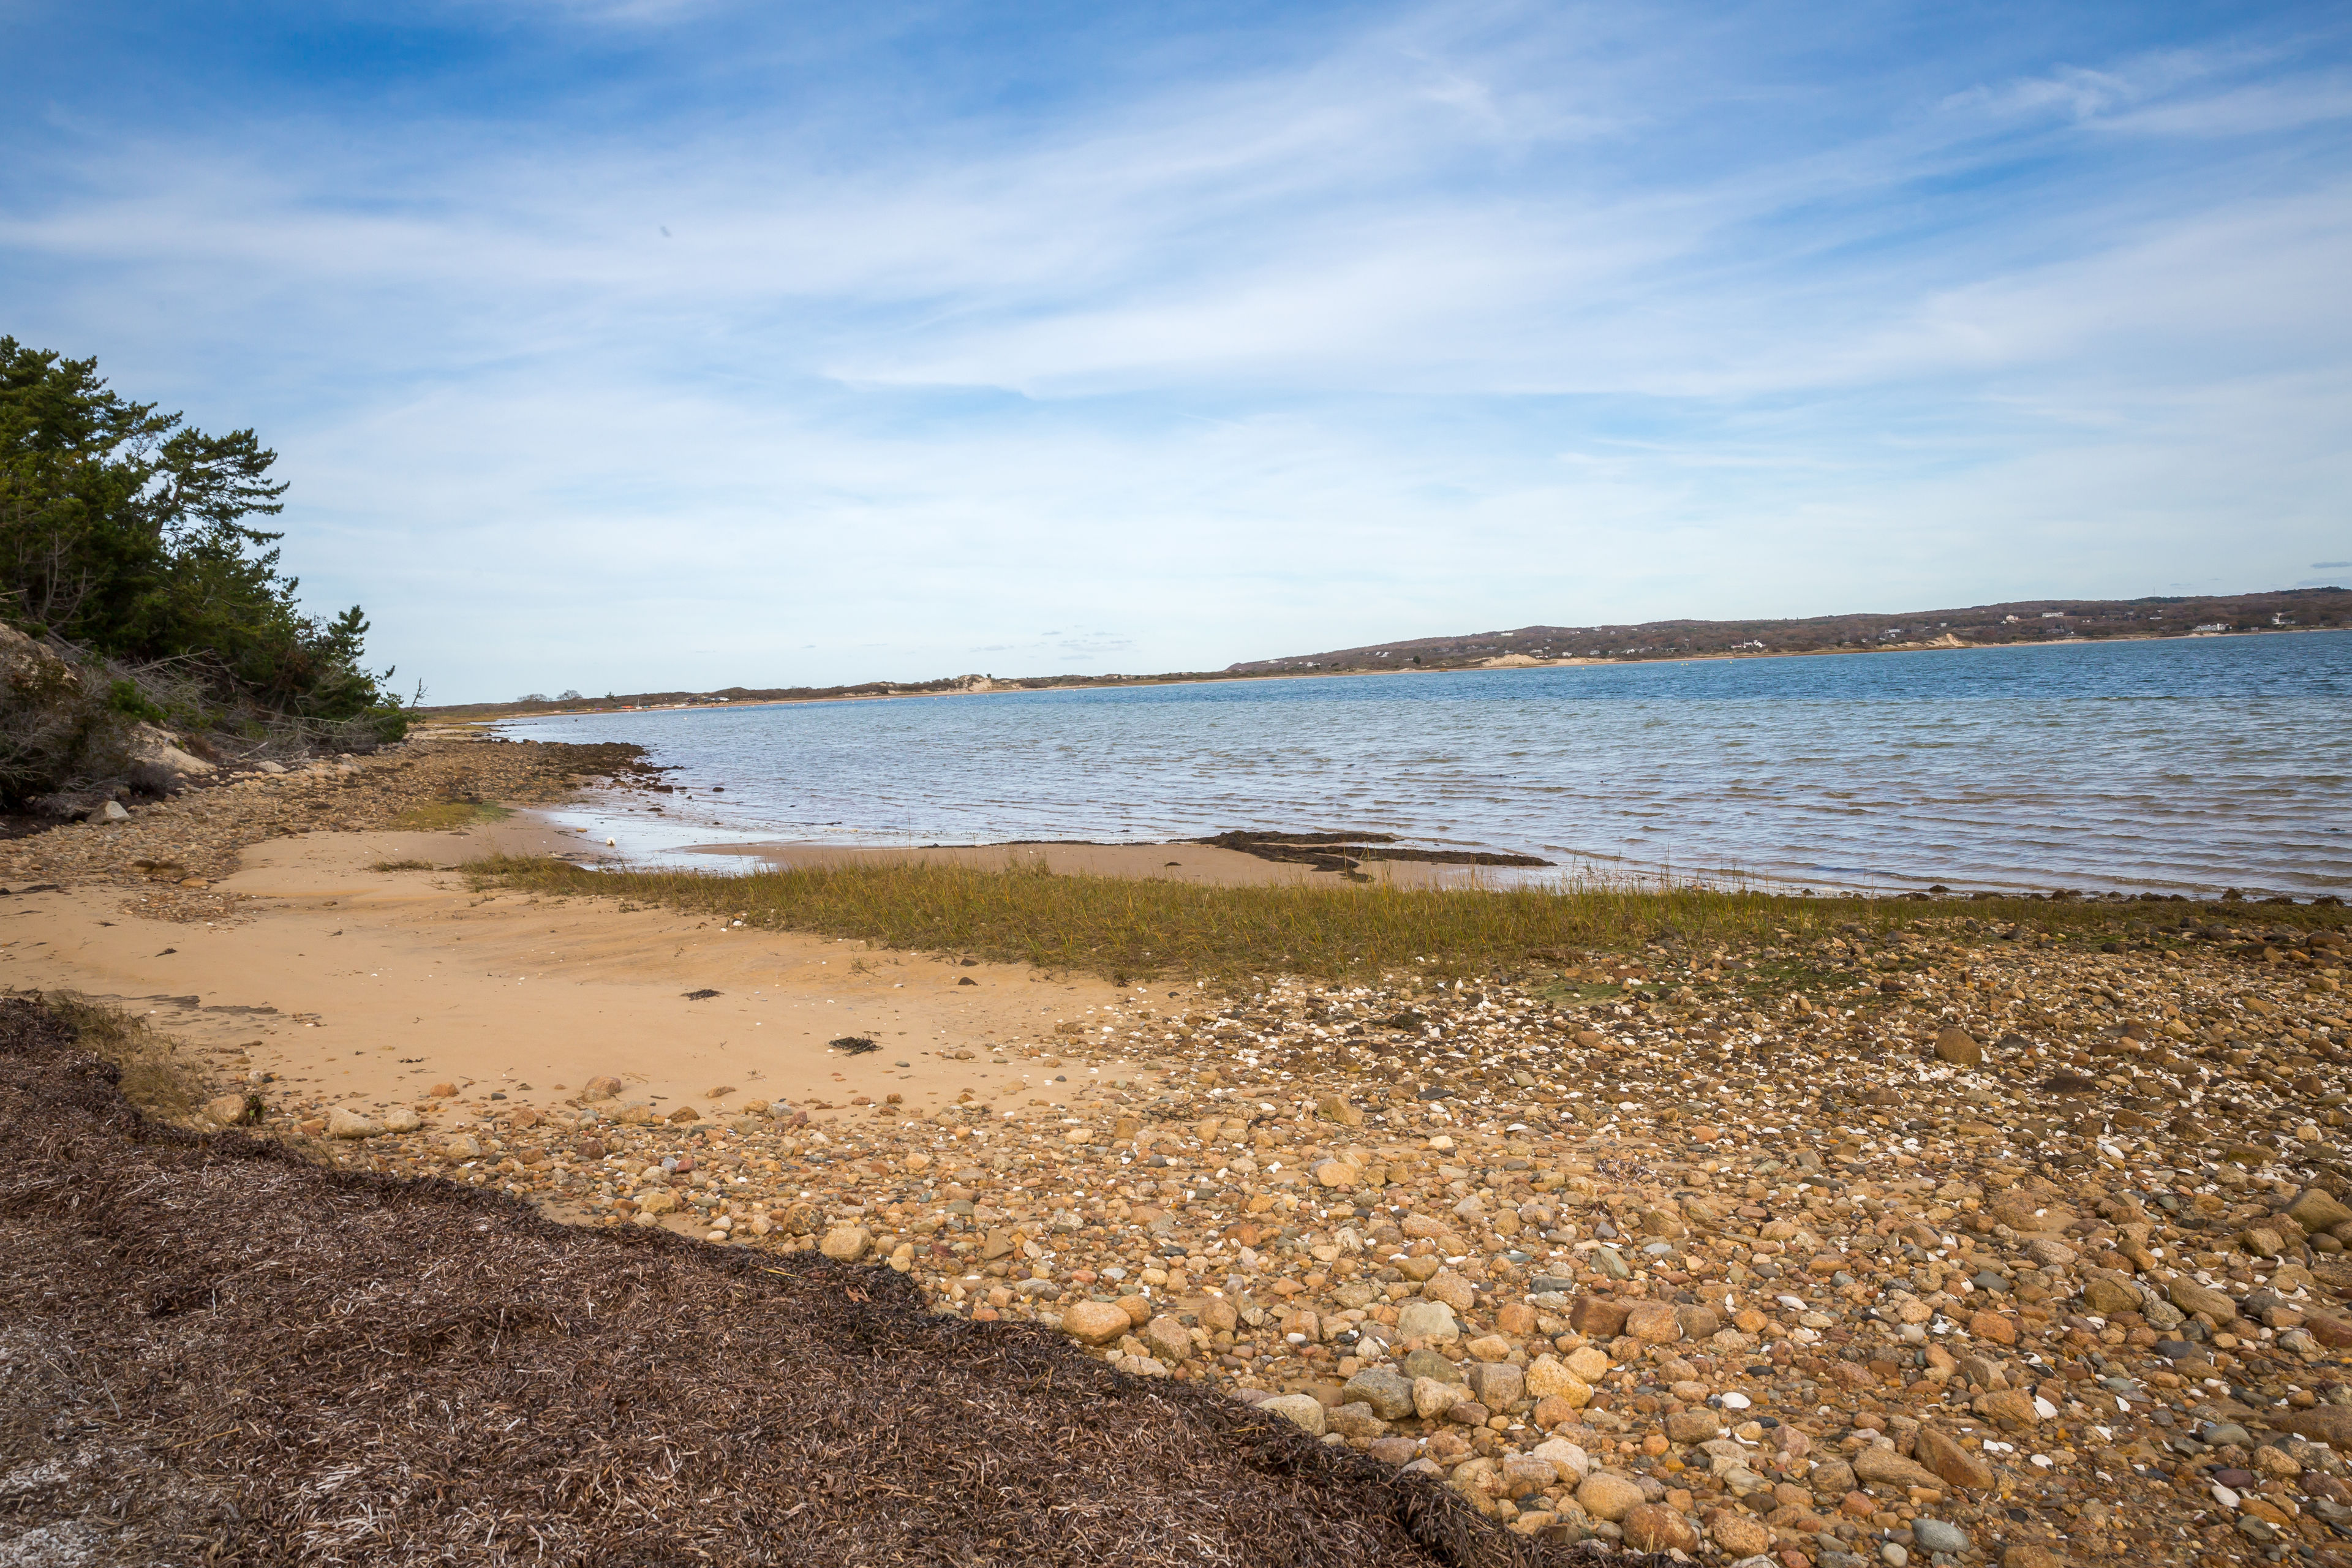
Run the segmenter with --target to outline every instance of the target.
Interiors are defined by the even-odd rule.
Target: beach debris
[[[710,988],[700,988],[683,994],[684,999],[694,1001],[705,1000],[721,994],[720,991]]]
[[[851,1036],[835,1038],[828,1042],[828,1047],[852,1056],[867,1054],[879,1049],[877,1044],[871,1037]]]

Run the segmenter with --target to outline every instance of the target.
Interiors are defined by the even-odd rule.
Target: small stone
[[[383,1124],[363,1113],[346,1108],[338,1107],[329,1112],[324,1131],[329,1138],[343,1140],[362,1140],[381,1135],[385,1130]]]
[[[1439,1272],[1423,1285],[1421,1295],[1423,1300],[1444,1303],[1457,1312],[1468,1310],[1475,1301],[1475,1289],[1467,1279],[1447,1268]]]
[[[454,1083],[441,1082],[431,1086],[426,1092],[428,1098],[438,1099],[455,1098],[460,1091]]]
[[[2006,1545],[2001,1559],[2001,1568],[2066,1568],[2066,1559],[2055,1551],[2040,1543],[2018,1542]]]
[[[2352,1208],[2348,1208],[2325,1189],[2314,1186],[2305,1189],[2288,1207],[2284,1213],[2308,1234],[2330,1230],[2336,1226],[2352,1220]]]
[[[1126,1310],[1113,1303],[1087,1300],[1078,1302],[1065,1310],[1060,1321],[1064,1332],[1088,1344],[1104,1344],[1129,1331],[1134,1325]]]
[[[1671,1442],[1681,1444],[1702,1443],[1717,1437],[1723,1431],[1722,1422],[1717,1412],[1703,1405],[1669,1414],[1665,1418],[1664,1426],[1666,1436]]]
[[[1402,1375],[1409,1379],[1428,1378],[1458,1384],[1465,1383],[1465,1374],[1455,1363],[1438,1352],[1431,1350],[1423,1349],[1409,1352],[1401,1363]]]
[[[203,1108],[203,1114],[208,1120],[223,1127],[245,1124],[251,1120],[251,1104],[246,1094],[234,1094],[219,1097],[206,1102]]]
[[[1151,1353],[1165,1363],[1189,1359],[1195,1350],[1189,1332],[1176,1318],[1163,1314],[1153,1318],[1146,1324],[1141,1336]]]
[[[1441,1301],[1415,1300],[1407,1302],[1400,1310],[1397,1331],[1401,1338],[1452,1342],[1460,1339],[1461,1330],[1451,1307]]]
[[[2184,1277],[2177,1277],[2167,1283],[2167,1292],[2172,1304],[2187,1314],[2206,1313],[2220,1324],[2228,1324],[2237,1317],[2236,1302],[2223,1292],[2201,1285]]]
[[[1949,1026],[1938,1033],[1934,1048],[1936,1058],[1948,1064],[1972,1067],[1980,1066],[1984,1058],[1981,1045],[1964,1029]]]
[[[1415,1378],[1412,1385],[1412,1400],[1415,1414],[1424,1420],[1433,1420],[1444,1416],[1457,1404],[1465,1402],[1468,1397],[1466,1389],[1460,1384],[1427,1377]]]
[[[1662,1505],[1643,1503],[1628,1510],[1620,1521],[1625,1544],[1635,1551],[1688,1552],[1697,1549],[1698,1535],[1681,1512]]]
[[[1644,1500],[1641,1488],[1630,1479],[1608,1471],[1599,1471],[1590,1475],[1578,1488],[1575,1500],[1592,1517],[1607,1521],[1619,1521]]]
[[[1539,1399],[1560,1398],[1580,1410],[1590,1403],[1594,1394],[1593,1388],[1561,1362],[1549,1355],[1539,1357],[1527,1368],[1525,1384],[1528,1394]]]
[[[1493,1410],[1507,1411],[1519,1403],[1525,1395],[1525,1374],[1521,1368],[1509,1363],[1502,1356],[1482,1357],[1482,1363],[1469,1368],[1468,1385],[1475,1398]]]
[[[2110,1316],[2122,1311],[2137,1311],[2141,1306],[2141,1299],[2132,1289],[2116,1279],[2102,1276],[2090,1279],[2084,1287],[2083,1298],[2085,1308],[2092,1313],[2102,1316]]]
[[[871,1236],[863,1226],[848,1226],[830,1229],[821,1239],[818,1249],[827,1258],[845,1262],[855,1261],[863,1257],[871,1246]]]
[[[1258,1410],[1285,1418],[1313,1436],[1321,1437],[1328,1428],[1324,1406],[1312,1394],[1296,1394],[1270,1398],[1257,1405]]]
[[[394,1133],[406,1133],[420,1130],[423,1120],[413,1108],[406,1106],[394,1106],[385,1112],[382,1119],[383,1126],[386,1131]]]
[[[1652,1343],[1672,1342],[1681,1337],[1682,1326],[1672,1303],[1643,1302],[1634,1306],[1628,1311],[1624,1322],[1624,1332],[1633,1338]]]
[[[581,1095],[583,1100],[595,1101],[617,1098],[623,1090],[623,1082],[618,1077],[608,1075],[591,1076],[584,1083]]]
[[[1509,1340],[1500,1335],[1488,1335],[1467,1342],[1465,1347],[1468,1353],[1483,1363],[1498,1363],[1507,1361],[1516,1349]]]
[[[1916,1543],[1923,1550],[1932,1553],[1959,1554],[1971,1550],[1973,1541],[1966,1531],[1948,1522],[1924,1516],[1912,1521],[1910,1528]]]
[[[1388,1423],[1378,1415],[1367,1402],[1349,1402],[1326,1411],[1327,1429],[1349,1438],[1372,1439],[1384,1436],[1388,1430]]]
[[[1978,1454],[1961,1446],[1957,1439],[1936,1426],[1923,1424],[1915,1437],[1914,1451],[1919,1462],[1945,1481],[1956,1486],[1979,1489],[1992,1486],[1994,1477],[1990,1468]]]
[[[1319,1118],[1351,1127],[1360,1127],[1364,1121],[1364,1112],[1343,1097],[1335,1093],[1327,1093],[1318,1097],[1317,1110]]]
[[[130,821],[131,814],[118,802],[110,799],[106,801],[100,810],[100,815],[103,820],[111,823]]]
[[[635,1202],[640,1214],[657,1215],[674,1212],[681,1205],[676,1194],[667,1189],[655,1189],[639,1194]]]
[[[1591,1471],[1591,1460],[1585,1450],[1578,1445],[1562,1438],[1551,1438],[1538,1445],[1530,1451],[1533,1456],[1549,1461],[1562,1481],[1580,1483]]]
[[[701,1119],[698,1112],[692,1106],[681,1105],[670,1112],[666,1119],[669,1123],[679,1124],[696,1121]]]
[[[1707,1533],[1716,1545],[1727,1555],[1735,1559],[1743,1559],[1761,1554],[1769,1550],[1772,1540],[1771,1531],[1759,1518],[1737,1510],[1724,1508],[1710,1514],[1707,1519]]]
[[[1916,1463],[1901,1456],[1891,1447],[1873,1444],[1859,1450],[1851,1461],[1853,1474],[1864,1481],[1906,1487],[1938,1488],[1938,1477]]]
[[[2017,1327],[2013,1321],[1999,1313],[1989,1311],[1979,1311],[1973,1314],[1969,1324],[1969,1331],[1972,1337],[1988,1340],[2005,1345],[2015,1344],[2017,1338]]]
[[[1383,1421],[1394,1421],[1414,1413],[1413,1386],[1412,1381],[1391,1367],[1374,1367],[1359,1373],[1343,1385],[1342,1396],[1345,1401],[1364,1403]]]

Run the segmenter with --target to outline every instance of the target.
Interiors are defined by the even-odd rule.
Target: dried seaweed
[[[152,1563],[1041,1564],[1524,1565],[1567,1562],[1587,1552],[1505,1533],[1428,1479],[1399,1476],[1204,1388],[1121,1374],[1037,1328],[937,1314],[892,1270],[696,1243],[654,1229],[591,1230],[550,1223],[518,1201],[454,1184],[332,1170],[239,1131],[204,1136],[150,1120],[121,1095],[114,1066],[79,1048],[71,1026],[34,1001],[0,999],[0,1559]]]

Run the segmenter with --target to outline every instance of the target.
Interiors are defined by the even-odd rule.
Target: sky
[[[2352,14],[2340,5],[1444,4],[736,5],[719,0],[474,0],[182,5],[0,0],[0,334],[98,361],[114,387],[215,430],[255,426],[290,482],[284,557],[315,611],[367,606],[373,655],[434,700],[936,677],[1190,669],[1374,641],[1519,626],[1934,608],[2017,598],[2232,592],[2352,581]]]

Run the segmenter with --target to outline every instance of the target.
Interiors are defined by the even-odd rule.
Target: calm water
[[[1234,828],[1381,830],[1428,844],[1519,849],[1586,869],[1743,874],[1835,887],[2074,888],[2099,890],[2352,892],[2352,632],[2116,644],[1294,680],[639,713],[515,721],[507,732],[549,739],[637,741],[689,785],[726,784],[724,797],[676,805],[662,833],[635,819],[623,845],[645,852],[730,837],[881,844],[1187,837]]]

